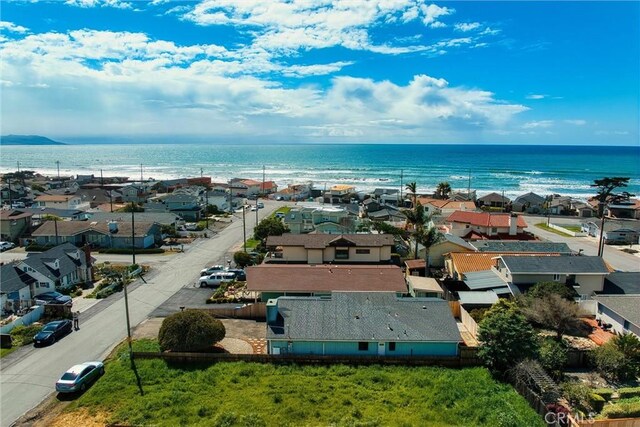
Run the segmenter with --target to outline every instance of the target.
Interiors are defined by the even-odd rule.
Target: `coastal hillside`
[[[5,145],[67,145],[65,144],[48,138],[43,136],[33,135],[2,135],[0,138],[0,144]]]

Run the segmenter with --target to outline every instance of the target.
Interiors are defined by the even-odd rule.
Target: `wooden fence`
[[[375,365],[422,366],[439,366],[455,368],[477,365],[478,360],[475,352],[461,352],[461,355],[448,357],[444,356],[434,357],[408,356],[404,357],[374,356],[346,356],[333,355],[329,356],[315,355],[289,355],[239,354],[215,353],[160,352],[133,352],[134,359],[162,359],[169,362],[186,363],[202,363],[235,362],[240,361],[258,363],[283,364],[318,365],[326,365],[343,364],[360,366]]]
[[[450,308],[451,311],[453,315],[453,317],[457,318],[461,318],[460,317],[461,310],[460,312],[461,307],[459,301],[448,301]]]
[[[462,323],[465,327],[469,333],[473,335],[473,337],[477,339],[477,332],[478,326],[475,320],[471,316],[463,307],[459,306],[460,315],[460,319]]]

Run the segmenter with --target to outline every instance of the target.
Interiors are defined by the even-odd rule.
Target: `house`
[[[512,205],[512,212],[524,212],[534,214],[538,214],[544,212],[545,206],[546,198],[532,192],[530,192],[517,197],[514,201]]]
[[[342,234],[338,235],[326,234],[293,234],[287,233],[280,236],[269,236],[265,244],[271,253],[271,258],[267,258],[267,262],[318,264],[339,263],[357,264],[361,263],[376,264],[384,263],[389,264],[391,260],[391,254],[395,245],[393,236],[388,234]]]
[[[325,265],[263,264],[247,268],[247,291],[257,292],[261,294],[262,301],[283,296],[326,296],[338,291],[367,292],[394,292],[399,295],[407,294],[407,288],[402,270],[398,267],[393,265]]]
[[[171,212],[135,212],[135,222],[148,223],[156,223],[167,226],[174,226],[182,224],[183,221],[181,217]],[[87,214],[87,219],[89,222],[108,223],[114,221],[118,223],[131,222],[131,213],[125,212],[92,212]]]
[[[351,185],[335,185],[330,188],[329,193],[330,204],[341,203],[343,199],[351,194],[355,193],[355,187]]]
[[[430,197],[418,197],[417,202],[424,206],[427,214],[431,215],[448,216],[457,211],[477,211],[478,209],[473,201],[459,200],[447,200],[437,199]]]
[[[0,204],[9,204],[9,201],[14,202],[26,198],[28,195],[27,189],[23,186],[15,182],[9,183],[8,182],[1,185],[0,190]]]
[[[443,290],[436,279],[429,277],[424,277],[409,275],[406,276],[409,294],[413,297],[422,298],[443,298],[444,291]]]
[[[640,199],[631,199],[625,202],[621,202],[614,204],[606,205],[604,209],[605,215],[615,218],[640,219]]]
[[[202,215],[202,208],[199,202],[199,196],[192,194],[177,193],[177,189],[175,192],[162,197],[156,197],[143,205],[145,211],[154,212],[170,212],[183,218],[184,220],[192,222],[199,221]]]
[[[150,186],[145,184],[131,184],[123,187],[118,190],[122,195],[122,201],[128,203],[132,202],[137,203],[141,203],[146,201],[150,193]]]
[[[115,198],[109,191],[101,188],[85,189],[79,188],[74,194],[82,200],[77,207],[84,210],[96,208],[98,206],[103,204],[112,203]]]
[[[562,196],[557,194],[553,194],[551,199],[548,203],[548,210],[550,214],[557,215],[569,215],[571,211],[571,204],[572,198],[568,196]]]
[[[305,298],[283,297],[267,302],[267,345],[269,354],[322,355],[346,356],[457,356],[461,337],[447,302],[441,299],[423,298],[399,298],[393,293],[336,292],[329,298]]]
[[[2,294],[2,309],[15,311],[29,305],[31,300],[41,293],[68,288],[72,286],[92,280],[92,260],[89,250],[80,249],[69,243],[65,243],[41,253],[32,253],[23,260],[1,266],[0,285],[0,294]]]
[[[77,209],[81,202],[81,198],[73,194],[61,194],[55,195],[47,194],[43,194],[36,197],[34,201],[37,206],[46,208],[67,209],[72,210]]]
[[[371,193],[371,197],[376,200],[383,204],[388,204],[392,205],[397,206],[400,195],[398,189],[377,188]]]
[[[634,244],[639,242],[640,236],[640,221],[617,219],[613,220],[605,218],[603,237],[604,242],[607,244]],[[581,230],[591,236],[596,237],[600,237],[600,230],[601,222],[589,221],[581,225]]]
[[[516,253],[533,253],[542,254],[546,253],[564,255],[575,255],[575,252],[571,250],[566,243],[535,241],[523,241],[509,240],[505,241],[495,240],[478,240],[469,243],[476,251],[483,252],[494,252],[503,254]]]
[[[570,205],[570,214],[583,218],[593,217],[596,213],[596,209],[595,209],[589,204],[585,202],[578,200],[572,199]]]
[[[482,271],[491,270],[496,264],[496,259],[502,255],[517,256],[532,256],[536,257],[551,256],[560,256],[556,253],[512,253],[504,254],[500,252],[486,252],[452,252],[445,255],[445,267],[449,276],[457,280],[463,280],[468,273]]]
[[[0,213],[0,240],[5,241],[15,241],[31,228],[31,219],[33,215],[31,213],[20,210],[2,210]]]
[[[588,297],[603,289],[605,277],[609,274],[609,270],[601,257],[593,256],[517,256],[505,255],[497,258],[496,269],[513,290],[523,293],[532,285],[544,281],[552,281],[562,283],[574,288],[574,290],[584,298]]]
[[[46,246],[66,242],[81,246],[88,244],[95,247],[104,248],[132,248],[132,226],[131,221],[112,221],[108,222],[88,221],[45,221],[39,228],[32,232],[32,237],[38,245]],[[160,225],[155,223],[135,221],[135,235],[134,242],[135,248],[150,248],[161,241]]]
[[[534,237],[523,230],[528,226],[523,217],[519,215],[504,213],[472,212],[456,211],[449,216],[446,220],[450,233],[468,240],[481,240],[485,239],[504,240],[532,240]]]
[[[330,206],[317,205],[315,206],[302,206],[297,208],[293,208],[284,215],[283,222],[293,234],[297,234],[315,232],[319,233],[336,234],[355,232],[357,227],[356,218],[351,216],[347,210],[342,208]]]
[[[495,192],[492,192],[476,200],[479,207],[500,208],[504,209],[512,201],[508,198]]]
[[[611,273],[605,277],[604,286],[602,291],[597,293],[604,295],[618,295],[622,294],[633,295],[640,295],[640,272],[620,272],[616,271]]]
[[[640,339],[640,295],[599,295],[593,298],[597,304],[597,316],[603,323],[610,324],[613,331],[619,334],[631,333]]]
[[[311,195],[312,183],[306,183],[304,184],[291,184],[286,188],[273,192],[272,198],[279,200],[283,200],[287,201],[294,200],[304,200],[308,199]]]
[[[277,192],[277,184],[272,181],[258,181],[250,179],[240,178],[233,178],[230,183],[230,190],[234,196],[243,197],[256,196],[260,194],[269,194]]]
[[[431,246],[429,250],[429,265],[433,268],[441,268],[445,266],[445,260],[444,255],[451,252],[474,252],[476,251],[475,247],[458,236],[448,233],[444,233],[441,241]],[[425,259],[425,247],[419,244],[418,254],[418,258]]]

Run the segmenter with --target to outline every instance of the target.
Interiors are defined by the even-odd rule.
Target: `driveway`
[[[60,374],[73,365],[89,360],[103,360],[127,335],[125,310],[122,292],[87,309],[81,319],[81,329],[52,346],[29,351],[17,360],[6,363],[4,359],[0,370],[0,426],[10,426],[21,416],[54,392],[54,385]],[[228,227],[210,238],[196,240],[185,252],[163,257],[161,262],[145,277],[147,284],[138,281],[129,287],[129,315],[131,326],[135,327],[148,318],[151,313],[184,286],[196,282],[200,270],[213,262],[220,263],[226,259],[230,248],[234,247],[243,237],[242,219],[236,217]],[[284,203],[266,201],[265,208],[259,211],[260,220]],[[255,215],[248,215],[246,219],[247,236],[251,236],[255,221]]]

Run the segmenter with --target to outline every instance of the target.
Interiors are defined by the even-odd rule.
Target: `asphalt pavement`
[[[124,300],[121,293],[112,299],[95,305],[83,313],[80,323],[80,330],[72,333],[51,346],[29,350],[12,359],[14,353],[3,359],[0,368],[0,426],[10,426],[20,417],[53,393],[56,380],[72,365],[93,360],[102,360],[127,336]],[[146,284],[138,281],[129,287],[129,303],[130,323],[132,328],[144,321],[157,308],[184,286],[191,286],[197,279],[202,268],[213,263],[225,262],[231,250],[243,240],[242,215],[235,214],[233,221],[228,227],[210,238],[197,240],[183,253],[164,257],[145,278]],[[263,218],[285,202],[265,201],[265,208],[258,211],[259,219]],[[251,236],[256,219],[255,212],[246,211],[246,236]]]

